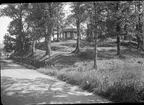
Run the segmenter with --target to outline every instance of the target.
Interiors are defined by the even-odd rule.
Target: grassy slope
[[[35,54],[35,59],[37,60],[37,64],[33,64],[36,65],[41,65],[37,67],[43,67],[41,66],[44,65],[44,60],[45,61],[51,61],[52,65],[57,69],[51,68],[42,68],[36,69],[41,72],[49,75],[53,75],[59,78],[60,79],[72,84],[78,85],[84,89],[88,90],[101,95],[110,99],[110,100],[117,101],[129,101],[133,102],[134,101],[143,100],[144,94],[144,53],[133,48],[131,53],[127,47],[121,47],[122,49],[121,50],[122,56],[118,57],[116,55],[116,44],[112,42],[108,42],[104,43],[98,45],[98,66],[99,70],[94,70],[93,67],[93,60],[94,56],[93,47],[95,45],[88,43],[82,42],[81,47],[82,47],[81,51],[83,52],[77,56],[69,53],[75,49],[76,41],[68,41],[64,42],[59,42],[61,43],[56,42],[52,43],[52,48],[53,52],[52,55],[51,60],[45,56],[43,56],[45,52],[46,51],[38,50]],[[43,44],[36,47],[38,47],[42,49]],[[29,60],[32,59],[29,56]],[[41,64],[42,61],[43,63],[43,64]]]

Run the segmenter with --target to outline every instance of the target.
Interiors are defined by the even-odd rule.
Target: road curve
[[[107,103],[111,102],[101,97],[85,91],[76,86],[73,86],[57,79],[53,77],[37,72],[36,70],[30,69],[27,68],[18,64],[17,64],[10,60],[1,59],[1,100],[3,105],[35,105],[54,104],[66,104],[85,103]]]

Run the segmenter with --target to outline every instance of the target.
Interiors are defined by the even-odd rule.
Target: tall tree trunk
[[[50,47],[51,41],[51,37],[47,35],[46,34],[45,39],[46,50],[46,54],[44,55],[49,55],[50,58],[51,50],[51,45]]]
[[[52,7],[51,3],[48,3],[49,9],[50,20],[48,22],[48,26],[46,23],[46,28],[45,41],[46,47],[46,51],[45,55],[49,55],[50,58],[51,50],[51,45],[50,47],[51,43],[51,37],[53,30],[53,19],[52,21],[53,16],[52,12],[52,8],[51,5]]]
[[[93,18],[91,13],[90,18],[90,29],[89,27],[90,31],[90,42],[91,42],[95,41],[92,39],[94,38],[92,26],[93,22]]]
[[[94,61],[94,67],[97,71],[97,57],[98,59],[97,54],[98,54],[97,49],[97,33],[95,31],[95,45],[94,50],[95,54]]]
[[[128,34],[129,38],[129,46],[131,52],[131,46],[132,48],[131,41],[131,37],[130,33],[128,33],[129,35]]]
[[[17,53],[21,52],[22,47],[21,36],[17,36],[16,41],[16,51]]]
[[[137,40],[137,44],[138,42],[137,47],[139,50],[141,42],[140,35],[140,14],[138,17],[138,29]]]
[[[79,53],[80,49],[80,27],[79,18],[77,21],[77,44],[76,49]]]
[[[140,14],[138,14],[138,24],[137,29],[138,33],[137,34],[137,44],[138,42],[137,47],[139,49],[141,45],[141,35],[140,37],[141,34],[140,33],[141,29],[140,24],[141,26],[140,18]],[[140,11],[140,2],[139,0],[137,7],[138,7],[138,11]]]
[[[124,26],[125,32],[126,32],[124,36],[124,40],[127,40],[128,33],[127,28],[127,24],[125,24],[125,28]]]
[[[127,40],[127,35],[125,34],[124,36],[124,40]],[[127,32],[126,31],[126,33],[127,33]]]
[[[120,28],[119,21],[119,17],[118,17],[116,25],[116,29],[117,37],[117,55],[120,55],[120,34],[119,36],[120,32]],[[117,12],[119,12],[119,0],[117,3]]]
[[[139,32],[138,30],[137,37],[137,41],[138,45],[137,43],[137,49],[141,48],[140,47],[140,39]]]
[[[47,25],[46,25],[46,33],[45,33],[45,45],[46,45],[46,52],[45,55],[49,55],[49,58],[51,53],[51,46],[50,46],[51,45],[51,36],[53,33],[52,33],[52,29],[54,28],[52,26],[48,27],[48,29],[47,29]],[[48,31],[47,31],[48,30]]]
[[[142,32],[143,36],[143,49],[144,49],[144,0],[143,2],[143,10],[142,15],[143,19],[142,17],[143,23],[142,29],[143,28],[142,30],[143,30]]]
[[[120,55],[120,36],[118,32],[117,35],[117,55]]]
[[[32,47],[32,53],[34,54],[36,50],[35,47],[36,43],[37,42],[33,40]]]
[[[16,47],[16,52],[20,53],[21,52],[25,49],[22,47],[24,47],[23,42],[23,38],[22,27],[23,29],[22,22],[22,9],[20,9],[19,20],[19,35],[17,36]]]
[[[23,31],[22,18],[22,6],[20,9],[20,34],[21,38],[20,36],[21,40],[21,51],[22,51],[26,50],[24,48],[24,43],[25,39],[24,41],[24,35],[22,29]]]
[[[71,53],[79,53],[80,51],[80,25],[79,18],[78,18],[76,23],[77,25],[77,42],[76,49]]]
[[[46,51],[45,55],[49,55],[50,58],[51,50],[51,45],[50,47],[51,43],[51,39],[52,31],[53,28],[52,27],[48,27],[48,33],[47,31],[47,27],[46,25],[46,30],[45,39]]]
[[[80,4],[82,3],[78,2],[77,1],[76,10],[76,19],[77,33],[77,42],[76,49],[71,53],[76,53],[76,54],[80,53],[80,15],[79,17],[80,13],[79,15],[80,9],[79,11],[80,7]]]
[[[97,13],[96,8],[96,3],[95,2],[93,3],[94,7],[94,11],[95,17],[94,15],[95,19],[94,18],[95,24],[94,22],[95,25],[94,30],[94,34],[95,44],[94,53],[95,51],[94,63],[94,67],[97,71],[97,37],[98,39],[97,30],[97,22],[96,17]]]
[[[57,26],[57,41],[59,41],[59,26]]]

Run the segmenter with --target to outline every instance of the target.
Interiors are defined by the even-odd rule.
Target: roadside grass
[[[48,75],[54,76],[62,80],[74,85],[78,85],[82,88],[86,90],[100,95],[109,99],[110,100],[117,102],[138,102],[142,100],[144,101],[144,53],[138,51],[134,49],[130,52],[128,48],[126,49],[122,49],[121,52],[122,56],[116,56],[116,49],[112,49],[110,48],[114,47],[111,43],[111,42],[107,44],[105,43],[101,43],[103,44],[98,46],[101,50],[98,51],[98,70],[93,69],[93,62],[94,54],[93,49],[87,49],[82,51],[79,55],[69,54],[53,54],[49,60],[44,54],[44,51],[38,50],[37,51],[33,56],[29,56],[25,58],[21,59],[22,58],[14,58],[15,60],[36,66],[38,71]],[[61,44],[60,47],[56,45],[52,47],[57,49],[56,50],[64,51],[62,46],[67,46],[71,43],[64,43],[66,44]],[[49,66],[50,64],[48,63],[51,63],[51,67]],[[72,43],[71,41],[72,46],[70,48],[74,45]]]
[[[93,92],[111,100],[117,102],[137,102],[141,100],[144,100],[144,72],[143,70],[144,66],[137,66],[130,68],[132,67],[117,68],[117,70],[110,70],[112,69],[107,70],[103,70],[101,69],[97,70],[93,69],[87,70],[83,68],[80,67],[76,69],[77,68],[61,69],[62,70],[53,69],[39,68],[38,71],[48,75],[55,76],[60,79],[74,85],[78,85],[85,90],[92,92]]]

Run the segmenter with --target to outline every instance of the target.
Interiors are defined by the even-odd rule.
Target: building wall
[[[70,31],[65,31],[67,32],[63,32],[63,39],[75,39],[76,35],[76,32]]]

